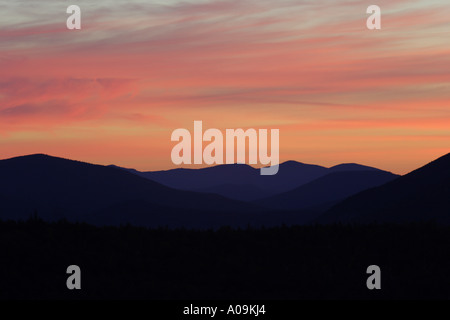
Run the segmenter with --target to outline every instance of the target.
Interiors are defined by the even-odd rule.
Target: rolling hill
[[[280,194],[254,202],[260,205],[274,209],[297,210],[316,207],[321,207],[322,210],[354,194],[366,189],[384,184],[398,177],[392,173],[379,170],[367,170],[345,171],[337,170],[333,172],[285,193]]]
[[[245,164],[241,164],[221,165],[199,169],[192,169],[180,168],[163,171],[156,171],[142,172],[132,169],[123,169],[140,176],[173,188],[185,190],[216,193],[231,199],[250,202],[286,192],[313,181],[330,173],[342,171],[381,171],[378,169],[357,164],[342,164],[329,168],[316,165],[306,164],[294,161],[286,161],[280,165],[278,173],[272,176],[260,176],[260,170]]]
[[[108,207],[112,212],[114,207],[134,203],[133,209],[142,206],[138,212],[157,212],[161,214],[168,212],[180,216],[184,214],[184,210],[190,210],[196,212],[207,212],[212,216],[216,212],[225,212],[246,213],[256,211],[255,207],[249,204],[228,199],[218,195],[176,190],[119,169],[49,156],[41,154],[24,156],[0,161],[0,219],[26,219],[36,211],[39,216],[47,220],[54,220],[65,218],[69,220],[82,221],[100,220],[93,217],[101,212],[103,214]],[[120,213],[122,223],[132,219],[135,211],[124,208],[120,212],[115,209],[115,213]]]
[[[406,223],[410,222],[431,221],[442,224],[450,224],[450,153],[422,167],[379,187],[372,188],[352,196],[331,208],[316,221],[322,223],[346,222],[355,223],[386,222]]]

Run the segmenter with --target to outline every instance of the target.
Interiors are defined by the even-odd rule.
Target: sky
[[[144,170],[173,169],[170,153],[175,144],[169,139],[176,128],[193,129],[193,120],[201,120],[205,129],[263,128],[280,130],[280,161],[293,160],[327,166],[350,162],[373,166],[400,174],[406,173],[450,151],[450,2],[442,0],[375,1],[351,0],[292,0],[162,1],[108,0],[98,1],[72,0],[0,1],[0,159],[27,154],[42,153],[100,164],[112,164]],[[66,8],[73,3],[81,7],[81,30],[68,30]],[[367,6],[375,4],[381,7],[381,30],[367,30]]]

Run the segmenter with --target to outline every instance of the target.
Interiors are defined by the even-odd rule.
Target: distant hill
[[[328,171],[331,172],[351,171],[382,171],[382,170],[368,166],[358,164],[354,163],[344,163],[329,168]]]
[[[433,221],[446,224],[450,224],[450,153],[422,167],[379,187],[372,188],[352,196],[333,207],[316,221],[322,223],[345,222],[361,223],[380,222],[403,222]]]
[[[198,169],[192,169],[180,168],[163,171],[158,171],[140,172],[133,169],[126,169],[132,172],[146,178],[160,183],[170,187],[185,190],[203,190],[207,188],[225,185],[242,185],[251,186],[269,193],[277,193],[291,189],[299,185],[313,180],[325,174],[328,169],[324,167],[292,161],[289,161],[281,164],[277,174],[272,176],[260,176],[260,170],[245,164],[227,164]]]
[[[392,173],[379,170],[359,170],[353,171],[347,171],[333,170],[333,172],[292,190],[254,202],[260,205],[274,209],[283,209],[290,210],[312,208],[321,206],[321,210],[333,204],[363,190],[389,182],[398,177]]]
[[[180,168],[163,171],[156,171],[142,172],[132,169],[123,169],[148,179],[176,189],[216,193],[229,198],[244,201],[253,201],[289,191],[333,172],[344,171],[369,171],[367,170],[379,171],[379,169],[355,164],[343,164],[329,168],[316,165],[306,164],[294,161],[288,161],[281,164],[278,173],[272,176],[260,176],[260,170],[245,164],[241,164],[221,165],[199,169],[190,169]]]
[[[36,211],[39,216],[47,220],[55,220],[63,218],[80,221],[95,221],[102,224],[95,216],[100,213],[104,215],[107,208],[121,215],[120,220],[124,222],[133,220],[135,212],[151,212],[161,214],[168,212],[173,213],[172,220],[184,214],[184,210],[190,210],[194,212],[208,212],[213,220],[214,212],[226,212],[245,213],[254,212],[257,208],[249,204],[228,199],[218,195],[176,190],[119,169],[37,154],[9,159],[0,161],[0,219],[26,219]],[[111,208],[125,204],[136,203],[128,209],[124,207],[120,212]],[[139,205],[145,206],[133,212]],[[150,214],[146,222],[152,222]],[[109,220],[105,219],[103,224],[107,224]],[[171,220],[164,221],[168,225]]]

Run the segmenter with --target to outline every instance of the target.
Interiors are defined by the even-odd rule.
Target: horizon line
[[[57,156],[44,153],[30,153],[32,154],[27,154],[5,158],[0,159],[0,161],[12,160],[12,159],[28,157],[37,156],[44,156],[52,158],[55,158],[84,163],[108,167],[112,166],[130,170],[134,170],[140,172],[164,172],[168,171],[181,169],[188,170],[197,170],[222,166],[229,166],[244,165],[256,170],[267,166],[257,166],[246,163],[237,163],[237,162],[230,164],[225,163],[221,164],[208,165],[202,164],[192,164],[191,167],[184,167],[178,166],[170,169],[150,170],[138,170],[132,167],[124,166],[120,166],[113,163],[106,164],[102,164],[80,160],[72,158],[68,158],[61,156]],[[292,163],[310,166],[315,166],[324,168],[329,169],[343,165],[354,165],[363,166],[369,168],[383,171],[402,176],[402,174],[395,173],[391,171],[382,169],[375,167],[362,164],[354,162],[349,162],[339,163],[335,165],[331,166],[326,166],[317,164],[307,163],[290,159],[292,160],[287,160],[278,164],[279,166],[284,165],[288,163]]]

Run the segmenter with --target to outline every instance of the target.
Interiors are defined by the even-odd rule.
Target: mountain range
[[[281,163],[277,175],[267,176],[260,175],[260,170],[245,164],[219,165],[200,169],[190,169],[180,168],[163,171],[155,171],[141,172],[134,169],[121,168],[127,171],[150,180],[155,181],[172,188],[183,190],[211,193],[215,193],[231,199],[243,201],[254,201],[273,196],[287,192],[332,173],[345,172],[373,171],[375,175],[386,172],[375,168],[352,163],[342,164],[328,168],[321,166],[292,161]],[[299,207],[291,206],[287,209],[296,209]],[[368,187],[372,186],[369,182]]]
[[[36,211],[39,216],[47,220],[55,220],[63,218],[74,221],[95,222],[102,224],[107,224],[117,221],[124,223],[134,221],[144,225],[151,225],[155,219],[153,215],[166,214],[163,223],[170,222],[170,215],[175,213],[179,215],[192,211],[198,215],[202,213],[209,216],[226,212],[232,212],[238,214],[246,214],[256,211],[256,206],[225,198],[215,194],[203,194],[195,192],[176,190],[119,169],[39,154],[8,159],[0,161],[0,175],[2,183],[0,185],[0,219],[25,219]],[[118,217],[116,208],[127,208]],[[111,215],[104,216],[106,209],[111,209]],[[103,220],[98,218],[102,216]]]
[[[64,219],[101,225],[131,224],[152,227],[161,226],[199,228],[214,228],[227,225],[236,227],[289,224],[351,222],[349,223],[433,221],[440,223],[450,223],[450,153],[404,176],[398,176],[389,172],[357,164],[344,164],[328,168],[291,161],[281,164],[278,174],[274,176],[261,176],[258,169],[243,164],[223,165],[201,169],[176,169],[164,171],[144,172],[112,166],[97,165],[39,154],[0,160],[0,219],[26,219],[35,212],[46,221]]]

